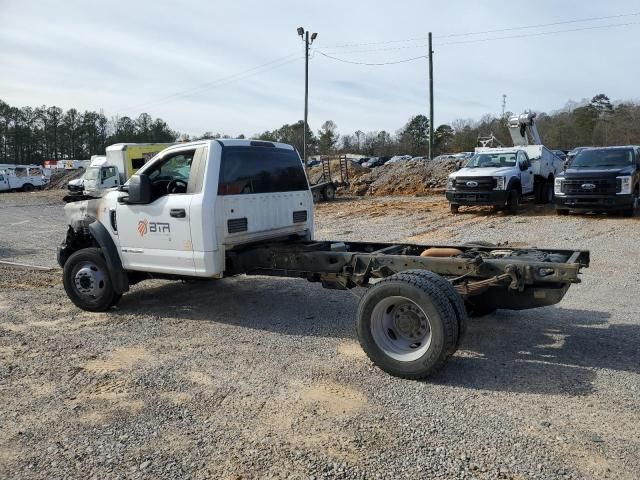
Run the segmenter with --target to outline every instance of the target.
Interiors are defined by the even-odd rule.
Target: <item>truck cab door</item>
[[[0,191],[5,191],[9,190],[9,184],[7,176],[3,173],[0,173]]]
[[[118,169],[114,166],[107,167],[101,167],[101,189],[107,189],[117,187],[119,184]]]
[[[534,179],[533,168],[531,162],[527,156],[524,152],[518,152],[517,158],[518,162],[518,166],[520,170],[520,174],[522,190],[522,194],[528,194],[533,192],[534,186]]]
[[[182,150],[172,150],[144,167],[140,172],[149,176],[152,188],[152,202],[144,205],[134,205],[119,203],[116,208],[116,222],[124,269],[181,275],[192,275],[195,270],[190,222],[190,208],[193,194],[187,192],[189,182],[196,182],[191,176],[191,166],[196,149],[192,147]]]

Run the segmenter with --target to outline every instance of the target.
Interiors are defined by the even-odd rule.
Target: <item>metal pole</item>
[[[307,30],[305,33],[305,106],[304,110],[303,141],[303,161],[306,169],[307,165],[307,129],[308,107],[308,75],[309,71],[308,67],[309,61],[309,33]]]
[[[434,140],[434,116],[433,93],[433,59],[432,38],[432,34],[433,33],[429,32],[428,37],[428,42],[429,54],[428,58],[429,66],[429,105],[430,109],[429,126],[429,159],[432,160],[433,156],[432,156]]]

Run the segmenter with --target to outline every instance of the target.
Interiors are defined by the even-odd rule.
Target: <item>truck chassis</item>
[[[551,305],[560,302],[571,284],[580,282],[579,271],[589,265],[589,252],[577,250],[528,249],[493,246],[480,242],[460,246],[302,240],[299,236],[276,241],[245,244],[227,250],[224,276],[257,275],[304,278],[330,289],[368,288],[360,300],[356,325],[360,344],[371,360],[383,370],[395,376],[421,380],[441,368],[462,342],[469,316],[481,316],[499,308],[519,310]],[[64,269],[63,282],[68,295],[77,306],[89,311],[104,311],[113,306],[132,284],[151,278],[179,279],[172,275],[123,270],[114,251],[104,241],[94,223],[87,228],[75,230],[70,226],[65,242],[59,247],[58,260]]]

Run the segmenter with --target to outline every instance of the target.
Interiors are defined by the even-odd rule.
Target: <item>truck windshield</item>
[[[633,151],[630,149],[593,149],[580,151],[571,162],[571,168],[594,168],[598,167],[607,168],[611,167],[613,168],[618,167],[620,168],[633,165]]]
[[[517,155],[516,153],[478,153],[473,156],[466,166],[468,168],[486,168],[509,167],[513,167],[516,165]]]
[[[86,171],[83,176],[85,180],[98,180],[99,178],[100,168],[98,167],[89,167]]]
[[[225,147],[223,151],[218,192],[219,195],[232,195],[283,192],[308,190],[308,186],[303,166],[298,154],[293,150],[268,147],[258,147],[245,146],[241,147]]]

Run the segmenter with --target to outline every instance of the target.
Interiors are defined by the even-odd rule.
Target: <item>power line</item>
[[[448,38],[455,37],[479,35],[536,28],[540,28],[554,26],[577,23],[591,22],[616,18],[620,18],[636,16],[640,16],[640,12],[635,12],[631,13],[605,16],[570,20],[539,24],[480,31],[434,35],[434,38]],[[321,48],[327,50],[362,46],[383,45],[396,43],[400,43],[420,41],[426,41],[428,36],[421,36],[412,38],[391,40],[387,41],[359,43],[344,44],[332,45]],[[410,46],[405,48],[415,48]]]
[[[499,40],[520,38],[524,38],[557,34],[574,32],[608,28],[627,26],[636,25],[640,25],[640,22],[628,22],[630,23],[613,24],[585,27],[573,29],[558,30],[549,32],[539,32],[527,34],[512,35],[508,36],[485,38],[481,39],[467,40],[440,43],[436,46],[442,46],[464,44],[476,43]]]
[[[340,62],[357,65],[376,66],[391,65],[409,62],[414,61],[420,59],[425,59],[429,57],[425,56],[421,56],[399,60],[397,61],[377,63],[357,62],[339,58],[326,54],[318,50],[318,53],[323,56]]]
[[[619,27],[635,25],[639,25],[640,22],[628,22],[626,23],[621,23],[584,27],[573,29],[556,30],[548,32],[539,32],[524,34],[484,38],[438,43],[434,46],[439,46],[476,43],[499,40],[508,39],[523,38],[541,36],[558,34],[599,29]],[[423,42],[423,44],[415,45],[370,49],[352,50],[340,52],[345,54],[350,53],[363,53],[400,50],[418,48],[427,48],[428,44]],[[322,53],[318,49],[318,53]]]
[[[516,27],[512,27],[499,29],[464,33],[455,33],[443,35],[440,35],[439,38],[445,38],[476,35],[514,31],[524,29],[539,28],[562,25],[588,22],[635,16],[640,16],[640,12],[634,12],[634,13],[614,15],[598,17],[594,17],[582,19],[578,19],[541,24]]]
[[[204,90],[215,88],[247,78],[257,74],[266,72],[285,65],[297,60],[299,53],[294,53],[273,60],[249,69],[198,85],[189,89],[182,90],[155,100],[132,106],[123,110],[137,110],[151,106],[155,106],[161,104]]]

